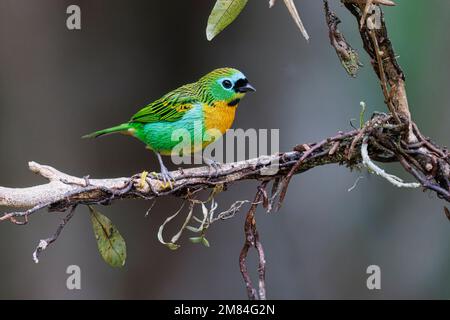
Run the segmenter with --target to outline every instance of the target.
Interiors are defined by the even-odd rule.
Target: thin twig
[[[245,240],[244,244],[239,257],[240,270],[246,286],[248,296],[250,300],[266,300],[265,279],[265,265],[266,263],[264,251],[262,246],[256,226],[255,214],[258,206],[263,195],[267,182],[263,182],[258,189],[251,207],[247,213],[244,226]],[[257,291],[253,286],[246,263],[248,252],[251,247],[255,247],[259,258],[258,273],[259,279],[258,284],[259,290]]]
[[[46,239],[40,240],[38,245],[33,253],[33,259],[37,264],[39,261],[39,256],[41,252],[45,250],[48,246],[57,240],[60,234],[66,225],[71,219],[75,213],[76,205],[74,205],[70,210],[68,214],[61,220],[61,222],[56,230],[56,232],[50,237]]]

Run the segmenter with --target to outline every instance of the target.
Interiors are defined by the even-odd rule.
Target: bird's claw
[[[214,174],[211,176],[216,177],[217,177],[219,172],[220,166],[221,168],[221,163],[212,159],[204,158],[204,162],[207,164],[210,169],[210,176],[211,174],[211,170],[214,170]]]
[[[171,182],[175,182],[175,178],[173,176],[170,171],[166,170],[168,169],[164,167],[161,168],[160,179],[164,182],[164,186],[165,188],[169,187],[172,189],[173,187],[173,183]]]

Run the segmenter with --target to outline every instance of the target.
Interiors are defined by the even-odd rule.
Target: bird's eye
[[[230,80],[224,80],[222,83],[223,87],[226,89],[230,89],[232,86],[232,84]]]

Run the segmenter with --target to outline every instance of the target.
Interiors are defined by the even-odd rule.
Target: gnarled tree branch
[[[106,179],[92,179],[75,177],[59,171],[51,167],[30,162],[29,167],[31,171],[49,180],[47,184],[25,188],[10,188],[0,187],[0,206],[11,208],[27,208],[23,211],[8,212],[0,217],[0,221],[8,220],[19,223],[26,223],[28,217],[44,207],[52,211],[63,211],[75,205],[110,204],[112,200],[138,198],[149,199],[170,195],[181,197],[196,190],[207,189],[220,185],[227,186],[242,180],[250,179],[264,181],[271,180],[291,174],[298,174],[315,167],[333,163],[354,167],[360,164],[362,159],[359,151],[364,136],[368,140],[370,157],[375,160],[385,162],[400,162],[424,187],[435,191],[440,198],[450,201],[449,181],[450,171],[449,152],[422,136],[415,125],[413,126],[420,142],[409,144],[400,139],[407,129],[405,125],[397,124],[390,115],[375,115],[363,128],[339,133],[318,143],[302,144],[295,147],[293,151],[232,163],[224,164],[215,172],[211,172],[209,167],[182,169],[172,172],[175,179],[173,188],[169,188],[156,177],[150,176],[145,179],[145,183],[141,185],[141,176],[138,174],[131,177]],[[266,175],[267,170],[276,164],[277,171],[271,175]],[[16,218],[25,218],[25,222],[19,222]]]

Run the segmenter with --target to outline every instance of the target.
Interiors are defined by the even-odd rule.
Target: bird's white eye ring
[[[226,79],[222,81],[222,86],[226,89],[230,89],[232,86],[232,82],[230,80]]]

